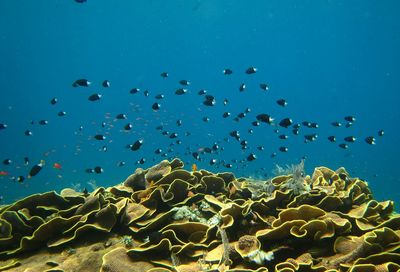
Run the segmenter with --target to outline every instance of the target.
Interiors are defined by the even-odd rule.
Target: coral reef
[[[11,204],[0,206],[0,271],[154,271],[369,271],[395,271],[400,269],[400,216],[394,212],[394,203],[390,201],[379,202],[373,198],[367,183],[361,179],[350,177],[344,168],[334,171],[325,167],[317,167],[311,176],[305,175],[303,163],[279,169],[280,174],[266,181],[238,178],[231,173],[214,173],[203,170],[189,172],[183,169],[184,165],[178,158],[170,162],[164,161],[148,169],[138,169],[122,183],[108,188],[97,187],[93,192],[86,194],[67,188],[60,193],[50,192],[30,196]]]

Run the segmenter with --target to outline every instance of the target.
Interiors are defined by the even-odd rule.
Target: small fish
[[[226,106],[229,102],[229,100],[225,98],[223,102],[223,105]]]
[[[94,173],[95,171],[95,170],[91,168],[89,168],[85,169],[85,172],[88,173]]]
[[[313,122],[310,124],[310,128],[318,128],[319,127],[318,123]]]
[[[18,183],[22,183],[25,179],[25,177],[23,176],[18,176],[16,179],[16,180]]]
[[[124,128],[126,130],[131,130],[133,126],[131,123],[129,123],[125,125]]]
[[[156,97],[154,98],[159,100],[164,98],[165,97],[164,94],[159,94],[155,96]]]
[[[139,164],[141,164],[141,165],[145,163],[146,161],[146,159],[144,158],[139,159],[136,163]]]
[[[97,140],[105,140],[106,138],[107,137],[101,134],[98,134],[93,137]]]
[[[279,124],[280,126],[286,128],[290,126],[290,124],[291,126],[293,122],[292,119],[288,118],[285,118],[281,120]]]
[[[278,136],[280,140],[281,139],[284,140],[288,139],[288,136],[284,134],[282,134]]]
[[[178,119],[176,122],[177,126],[181,126],[182,124],[182,120]]]
[[[352,136],[348,136],[343,139],[347,142],[351,142],[352,143],[356,141],[356,137]]]
[[[12,160],[10,159],[4,159],[3,162],[4,165],[11,165],[12,164]]]
[[[203,103],[204,105],[209,106],[214,106],[216,104],[216,100],[215,100],[214,96],[210,95],[205,95],[205,101]]]
[[[261,83],[260,85],[259,83],[259,86],[262,90],[267,91],[269,90],[269,85],[265,83]]]
[[[339,144],[339,147],[343,149],[348,149],[349,146],[347,144],[343,143]]]
[[[32,177],[37,175],[42,169],[45,164],[45,161],[43,160],[41,160],[40,163],[37,164],[32,167],[28,175],[28,179],[30,179]]]
[[[5,176],[9,175],[9,172],[5,171],[0,171],[0,176]]]
[[[143,93],[145,97],[148,97],[150,94],[148,90],[145,90]]]
[[[263,113],[258,115],[257,114],[256,118],[258,121],[263,122],[268,124],[272,124],[273,120],[274,120],[270,115]]]
[[[224,164],[225,167],[230,169],[231,168],[234,166],[230,163],[226,163],[228,164]]]
[[[353,116],[345,116],[344,119],[345,120],[349,122],[353,122],[352,123],[356,121],[356,118]]]
[[[179,83],[184,86],[188,86],[192,83],[190,81],[186,80],[180,80]]]
[[[177,89],[175,92],[176,95],[182,95],[186,93],[187,93],[187,89],[179,88],[181,89]]]
[[[0,124],[0,130],[6,129],[8,127],[7,124],[1,123]]]
[[[105,152],[107,152],[108,148],[107,150],[107,146],[102,146],[102,149],[101,147],[100,151]]]
[[[53,97],[50,101],[50,104],[53,105],[57,104],[58,100],[55,96],[54,99]]]
[[[95,93],[95,94],[90,95],[88,98],[89,101],[97,101],[101,99],[102,97],[102,95],[100,94]]]
[[[378,136],[384,136],[384,130],[379,130],[378,132]]]
[[[336,137],[334,136],[329,136],[328,139],[330,142],[336,142]]]
[[[255,154],[251,153],[247,156],[246,160],[247,158],[247,161],[253,161],[258,158],[257,157]]]
[[[110,87],[110,82],[108,80],[104,80],[102,83],[102,85],[105,89],[106,88]]]
[[[130,90],[131,95],[132,94],[135,94],[141,91],[140,90],[139,88],[134,88]]]
[[[24,134],[27,136],[31,136],[34,134],[29,130],[25,130]]]
[[[226,118],[230,116],[232,114],[228,112],[224,112],[222,116],[224,118]]]
[[[48,123],[48,121],[46,120],[40,120],[38,123],[41,125],[47,125]]]
[[[100,174],[104,172],[104,169],[102,167],[98,166],[95,166],[97,167],[93,167],[95,168],[93,169],[95,173]]]
[[[138,139],[140,140],[135,141],[130,148],[132,151],[136,151],[139,150],[142,145],[143,145],[144,141],[143,139]]]
[[[72,85],[74,87],[89,87],[91,84],[91,82],[86,79],[79,79],[75,81]],[[74,0],[76,1],[78,0]]]
[[[88,0],[75,0],[75,2],[80,3],[84,3]]]
[[[56,114],[60,117],[65,116],[67,113],[64,111],[60,111]]]
[[[170,139],[173,139],[178,137],[178,134],[176,133],[171,133],[169,136]]]
[[[156,154],[161,154],[162,153],[162,149],[161,148],[157,148],[154,152]]]
[[[222,69],[224,70],[222,71],[224,75],[230,75],[234,72],[230,69],[228,68],[224,68],[226,69]]]
[[[260,126],[260,122],[258,121],[253,121],[252,124],[254,126]]]
[[[281,152],[288,152],[288,147],[282,146],[279,148],[280,153]]]
[[[29,165],[29,158],[28,157],[24,157],[24,164],[25,166]]]
[[[229,134],[229,135],[239,141],[240,141],[240,135],[239,131],[235,130],[233,132],[232,130]]]
[[[205,95],[207,92],[207,90],[203,89],[201,89],[198,93],[198,95]]]
[[[280,99],[276,101],[277,104],[283,107],[286,107],[288,103],[287,102],[285,99]]]
[[[243,83],[241,83],[239,87],[239,91],[242,92],[246,89],[246,85]]]
[[[197,171],[197,166],[194,162],[191,167],[191,168],[193,172]]]
[[[167,78],[169,76],[168,72],[163,72],[159,74],[161,75],[160,76],[164,78]]]
[[[210,120],[210,118],[206,116],[202,118],[202,121],[205,122],[209,122]]]
[[[365,138],[365,142],[371,145],[375,145],[376,143],[375,142],[375,138],[373,136],[369,136]]]
[[[120,120],[124,120],[128,118],[127,117],[126,114],[122,113],[120,113],[116,115],[116,119]]]
[[[295,135],[299,135],[300,132],[298,128],[294,128],[292,131],[293,134]]]
[[[311,128],[311,122],[305,121],[304,122],[303,120],[302,125],[306,127]]]
[[[161,104],[156,102],[154,104],[153,102],[152,108],[154,111],[158,111],[161,107]]]
[[[62,169],[62,168],[61,164],[60,164],[56,162],[53,164],[53,168],[56,169]]]
[[[261,151],[265,150],[264,149],[264,146],[257,146],[257,149]]]
[[[248,74],[253,74],[257,72],[257,68],[253,67],[250,67],[246,69],[245,73]]]
[[[103,121],[101,124],[101,127],[104,128],[106,127],[106,122]]]
[[[318,135],[314,133],[315,134],[309,134],[304,136],[305,140],[305,142],[310,142],[315,141],[318,137]]]
[[[331,125],[335,127],[341,127],[342,125],[342,123],[338,122],[334,121],[336,122],[332,122]]]
[[[347,122],[345,126],[347,128],[351,127],[353,124],[353,122]]]

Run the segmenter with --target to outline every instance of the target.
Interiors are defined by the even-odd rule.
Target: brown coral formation
[[[288,174],[276,177],[268,181],[256,181],[243,178],[236,178],[230,173],[213,173],[203,170],[192,172],[184,170],[182,161],[176,159],[170,162],[164,161],[148,169],[138,169],[121,184],[108,188],[100,188],[87,195],[66,188],[59,194],[52,192],[33,195],[12,204],[0,207],[0,271],[204,271],[208,270],[233,271],[393,271],[400,269],[400,216],[393,212],[394,203],[390,201],[379,202],[373,199],[367,183],[357,178],[351,178],[343,167],[335,171],[322,167],[316,168],[312,176],[292,175]]]

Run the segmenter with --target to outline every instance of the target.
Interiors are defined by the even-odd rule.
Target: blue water
[[[181,157],[186,163],[187,170],[192,163],[213,171],[232,171],[238,176],[269,176],[274,166],[297,163],[306,155],[306,173],[311,174],[314,167],[324,165],[333,169],[343,166],[352,174],[368,181],[377,199],[400,201],[398,165],[400,150],[398,141],[400,118],[399,102],[400,70],[400,22],[398,15],[400,1],[250,1],[181,0],[173,1],[122,1],[90,0],[81,4],[71,0],[54,0],[32,1],[0,1],[0,122],[9,126],[0,132],[0,160],[11,159],[12,165],[1,165],[0,170],[10,173],[0,178],[0,193],[5,204],[33,193],[80,185],[80,189],[91,188],[88,182],[101,186],[111,186],[122,181],[138,167],[148,167],[165,158],[153,153],[157,147],[166,152],[174,140],[162,135],[154,128],[163,123],[166,131],[178,133],[182,144],[173,146],[166,158]],[[310,121],[319,123],[319,129],[300,128],[300,136],[293,135],[290,129],[278,128],[290,138],[282,141],[274,131],[277,127],[262,124],[259,128],[251,125],[258,113],[268,113],[278,121],[288,116],[295,122]],[[187,151],[193,152],[203,147],[211,147],[215,141],[225,149],[217,153],[200,155],[203,161],[196,161]],[[26,177],[32,166],[45,159],[46,165],[38,175],[19,183],[11,178],[22,175]],[[206,107],[197,92],[204,87],[218,101],[214,107]],[[334,121],[346,123],[342,118],[353,114],[357,119],[353,126],[336,128],[329,124]],[[243,151],[238,142],[229,136],[231,130],[240,130],[241,138],[248,141],[248,149]],[[187,94],[180,96],[174,94],[182,78],[192,83]],[[85,77],[94,83],[88,88],[72,88],[72,82]],[[337,146],[350,134],[358,138],[346,151]],[[141,138],[145,140],[142,148],[135,152],[124,147]],[[156,113],[150,108],[159,93],[166,95]],[[100,166],[105,170],[102,174],[87,174],[84,169]],[[248,107],[252,111],[238,123],[232,119]],[[304,143],[304,134],[319,133],[316,142]],[[93,93],[102,93],[101,101],[91,102],[86,98]],[[252,152],[258,156],[254,162],[239,162]],[[249,76],[243,72],[250,66],[258,67],[257,73]],[[374,135],[377,145],[367,145],[363,139]],[[279,107],[275,101],[281,98],[288,100],[288,107]],[[123,126],[130,121],[134,126],[131,132],[123,132]],[[92,139],[98,132],[108,138],[102,142]],[[271,88],[266,93],[257,86],[266,82]],[[126,113],[128,120],[114,120],[118,113]],[[326,139],[330,135],[335,135],[339,142],[333,144]],[[231,68],[234,73],[228,76],[222,74],[223,68]],[[101,81],[110,80],[111,88],[102,88]],[[140,93],[133,95],[128,92],[134,87],[141,88]],[[288,146],[289,153],[278,152],[280,146]],[[220,161],[214,166],[208,165],[211,157]],[[242,82],[248,86],[244,92],[237,90]],[[231,112],[231,118],[221,118],[223,111]],[[44,127],[36,122],[47,119],[50,123]],[[233,163],[233,169],[226,169],[221,163]],[[53,106],[48,101],[55,96],[59,102]],[[27,128],[34,133],[29,138],[23,134]],[[30,165],[23,165],[23,157],[29,157]],[[169,78],[161,78],[160,72],[169,72]],[[376,134],[381,128],[386,132],[382,138]],[[62,170],[51,167],[55,162],[61,164]],[[63,118],[56,115],[62,110],[68,113]],[[142,166],[135,163],[142,158],[147,160]],[[265,151],[256,150],[257,145],[264,145]],[[126,161],[126,166],[118,167],[118,161]],[[146,88],[150,93],[149,98],[142,95]],[[201,121],[204,116],[210,117],[209,123]],[[182,119],[182,126],[177,127],[176,119]],[[277,157],[270,158],[271,152],[277,152]],[[224,97],[231,102],[223,106]],[[253,135],[246,132],[250,128],[254,129]],[[99,151],[106,144],[107,152]],[[104,120],[106,128],[100,127]]]

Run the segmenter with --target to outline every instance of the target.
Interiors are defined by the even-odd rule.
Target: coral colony
[[[237,178],[231,173],[214,173],[204,170],[186,171],[181,160],[176,159],[162,162],[147,169],[139,168],[122,183],[108,188],[100,187],[91,192],[81,193],[67,187],[58,194],[54,192],[32,195],[17,202],[0,207],[0,271],[68,271],[72,265],[78,271],[164,271],[397,271],[400,267],[400,216],[393,212],[394,205],[392,201],[379,202],[373,199],[372,194],[366,182],[358,178],[351,178],[344,168],[334,171],[324,167],[317,167],[311,176],[305,174],[303,161],[298,164],[285,167],[277,167],[274,177],[268,180]],[[82,258],[92,260],[83,263]]]

